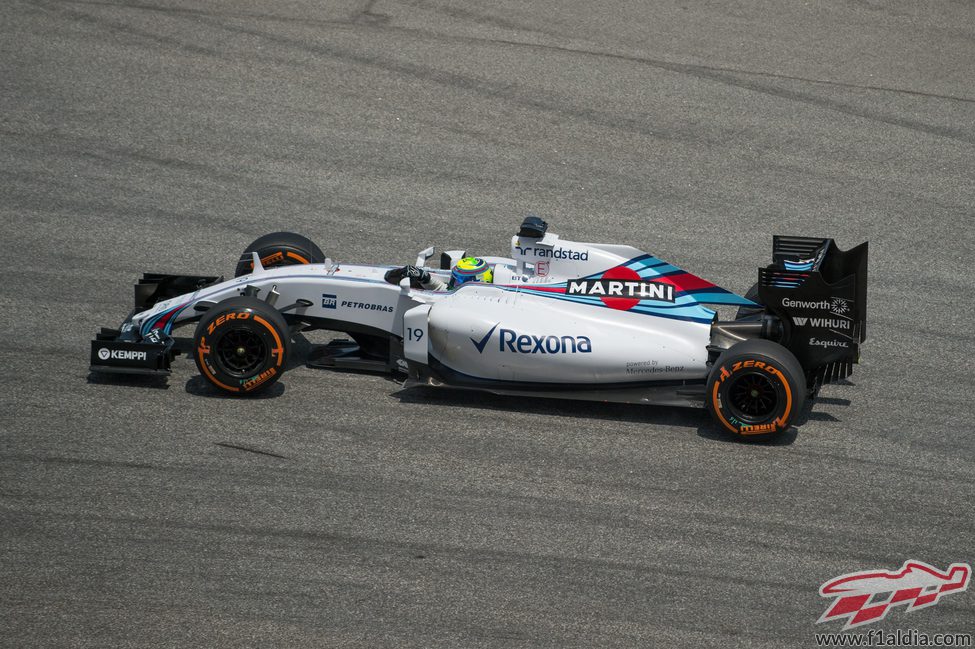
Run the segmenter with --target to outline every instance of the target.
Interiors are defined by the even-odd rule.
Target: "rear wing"
[[[774,236],[773,241],[773,263],[759,270],[758,290],[760,301],[769,312],[779,317],[783,329],[781,343],[792,351],[814,383],[825,383],[848,377],[852,370],[852,364],[859,362],[859,347],[866,339],[867,273],[868,242],[847,251],[840,250],[833,239],[781,236]]]

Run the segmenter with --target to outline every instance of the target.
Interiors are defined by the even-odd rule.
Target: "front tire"
[[[270,268],[287,265],[324,263],[325,255],[319,247],[309,239],[299,234],[288,232],[278,232],[265,235],[252,242],[243,252],[235,270],[235,278],[253,272],[254,267],[252,253],[257,252],[264,268]]]
[[[265,390],[279,379],[284,369],[290,349],[290,337],[287,323],[282,315],[266,302],[251,296],[241,296],[226,299],[211,307],[199,322],[194,335],[194,358],[200,372],[207,381],[222,391],[236,395],[255,394]]]
[[[806,394],[806,379],[801,366],[793,354],[781,345],[764,339],[752,339],[738,343],[722,353],[716,361],[708,379],[706,399],[708,409],[715,421],[726,430],[743,439],[759,441],[774,439],[787,430],[804,405]]]

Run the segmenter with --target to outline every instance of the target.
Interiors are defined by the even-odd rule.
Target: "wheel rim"
[[[267,346],[261,336],[254,332],[247,329],[235,329],[224,334],[216,345],[217,357],[224,371],[233,376],[242,378],[253,375],[264,363],[267,356]]]
[[[734,382],[728,388],[728,402],[733,414],[740,420],[750,423],[754,423],[767,421],[776,411],[779,399],[776,387],[771,378],[761,373],[750,373],[735,378]]]

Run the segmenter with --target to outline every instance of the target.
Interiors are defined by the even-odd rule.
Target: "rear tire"
[[[265,235],[252,242],[243,252],[235,270],[235,278],[253,272],[253,265],[252,252],[258,252],[263,268],[270,268],[289,265],[324,263],[325,255],[319,247],[309,239],[299,234],[287,232],[278,232]]]
[[[806,379],[801,366],[793,354],[781,345],[764,339],[753,339],[737,343],[718,357],[708,379],[706,397],[707,408],[717,423],[724,429],[743,439],[758,441],[774,439],[786,431],[797,414],[802,410],[806,396]]]
[[[194,335],[194,359],[200,372],[207,381],[222,391],[235,395],[255,394],[265,390],[279,379],[284,370],[290,349],[290,337],[287,323],[281,313],[260,299],[250,296],[240,296],[226,299],[211,307],[199,322]]]

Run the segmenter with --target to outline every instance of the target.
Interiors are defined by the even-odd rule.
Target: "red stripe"
[[[649,277],[644,279],[656,282],[670,284],[683,291],[695,290],[705,288],[716,288],[718,286],[697,276],[685,272],[685,273],[660,277]]]
[[[857,613],[850,621],[850,624],[859,624],[870,620],[874,620],[883,617],[887,610],[889,604],[885,604],[864,608]]]
[[[892,604],[917,598],[922,592],[922,587],[916,587],[897,591],[896,591],[890,602]]]
[[[938,596],[939,592],[935,592],[929,594],[923,595],[917,598],[913,604],[912,603],[912,608],[922,606],[930,603],[936,600]]]
[[[157,329],[165,327],[167,322],[178,312],[183,305],[180,306],[173,309],[168,313],[157,321],[153,326],[152,329]]]
[[[522,285],[499,285],[501,287],[535,291],[548,292],[564,294],[566,291],[566,287],[538,286]]]
[[[868,593],[863,595],[859,595],[843,597],[839,598],[827,614],[827,617],[833,617],[848,614],[859,610],[871,598]]]

